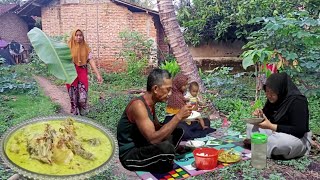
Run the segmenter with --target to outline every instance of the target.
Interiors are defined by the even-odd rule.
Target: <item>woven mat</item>
[[[144,180],[165,180],[184,179],[193,176],[195,176],[221,168],[222,168],[231,164],[219,163],[215,169],[211,170],[200,170],[195,167],[194,162],[194,157],[191,151],[187,153],[176,157],[172,171],[163,174],[159,174],[141,171],[136,172],[139,177]],[[225,136],[221,129],[218,130],[210,134],[203,138],[198,138],[195,140],[201,140],[206,142],[206,147],[212,147],[216,149],[223,149],[227,150],[232,148],[237,151],[242,153],[242,160],[247,160],[251,158],[251,151],[244,148],[242,142],[246,135],[242,135],[239,133],[228,129],[228,134]],[[182,142],[179,144],[183,145],[187,142]]]

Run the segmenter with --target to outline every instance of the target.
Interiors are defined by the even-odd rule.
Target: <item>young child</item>
[[[191,103],[192,106],[193,104],[193,110],[196,111],[198,110],[198,106],[200,102],[200,99],[198,95],[199,93],[199,86],[197,82],[191,82],[189,86],[189,90],[188,91],[184,97],[187,99],[188,99],[189,103]],[[207,126],[205,126],[204,121],[201,117],[199,118],[198,119],[198,120],[202,128],[205,129],[209,127]]]

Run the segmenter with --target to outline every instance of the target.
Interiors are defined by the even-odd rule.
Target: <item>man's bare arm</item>
[[[155,126],[148,116],[147,110],[144,105],[142,101],[136,101],[131,104],[131,105],[128,110],[128,112],[133,116],[131,116],[135,121],[141,133],[150,143],[155,144],[162,142],[163,140],[171,134],[181,120],[189,116],[190,114],[191,106],[185,107],[175,116],[173,118],[171,121],[164,125],[158,130],[155,129]]]

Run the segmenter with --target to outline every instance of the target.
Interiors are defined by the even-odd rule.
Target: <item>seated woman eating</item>
[[[187,89],[188,84],[188,80],[187,76],[186,76],[181,73],[178,73],[173,80],[172,90],[172,94],[169,96],[167,105],[166,110],[167,115],[164,121],[165,124],[168,123],[181,108],[186,105],[186,100],[184,96],[184,94]],[[210,127],[210,121],[204,117],[203,122],[206,127],[204,130],[199,121],[197,121],[179,122],[179,123],[178,127],[182,128],[184,130],[184,134],[182,138],[182,140],[187,140],[197,138],[204,137],[209,133],[213,132],[215,130],[211,128]]]
[[[271,74],[263,88],[266,94],[267,101],[263,109],[258,109],[252,114],[264,118],[264,121],[256,125],[247,124],[247,137],[250,138],[252,132],[260,132],[268,135],[267,152],[267,158],[284,159],[290,159],[302,156],[310,152],[311,133],[309,130],[309,115],[307,98],[303,95],[301,93],[291,79],[286,73]]]

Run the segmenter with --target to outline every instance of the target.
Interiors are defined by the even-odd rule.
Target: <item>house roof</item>
[[[11,12],[18,8],[20,6],[17,4],[8,4],[4,5],[0,5],[0,16],[8,12]]]
[[[149,13],[155,15],[159,16],[157,15],[159,15],[158,11],[156,11],[151,9],[145,8],[141,6],[139,6],[135,4],[131,3],[121,0],[113,0],[111,1],[117,3],[115,4],[120,4],[125,6],[128,7],[129,10],[135,12],[144,12]]]
[[[30,0],[16,10],[17,14],[18,14],[21,16],[41,16],[41,7],[49,3],[54,0]],[[122,0],[110,0],[113,2],[120,5],[126,6],[130,11],[135,12],[143,12],[150,13],[150,14],[158,16],[159,15],[158,11],[153,10],[136,5]]]
[[[24,4],[16,10],[16,13],[20,15],[21,16],[36,16],[40,17],[41,15],[41,7],[51,2],[53,0],[30,0]]]

